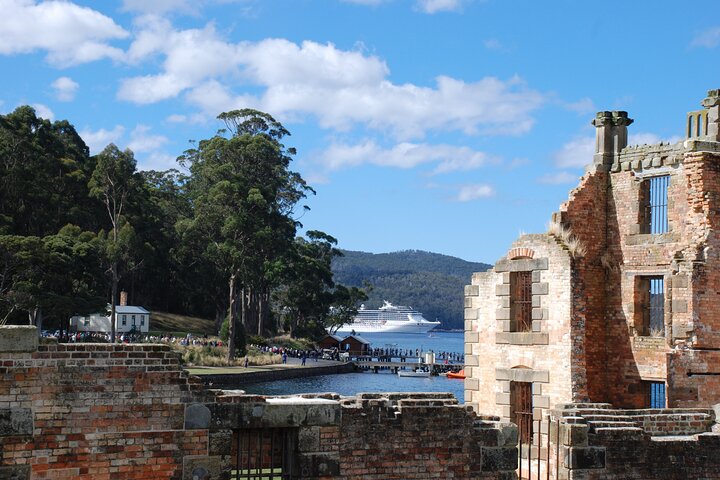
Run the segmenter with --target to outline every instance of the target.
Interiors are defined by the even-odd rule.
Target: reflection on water
[[[301,378],[279,381],[246,385],[241,388],[248,393],[268,395],[286,395],[302,393],[311,393],[332,392],[346,396],[350,396],[364,392],[451,392],[459,401],[464,402],[464,380],[450,379],[442,376],[425,378],[411,377],[399,377],[395,374],[387,372],[379,373],[365,372]]]
[[[286,395],[304,393],[334,392],[347,397],[364,392],[451,392],[460,402],[464,402],[464,381],[456,379],[449,379],[443,376],[426,378],[400,377],[389,372],[374,373],[373,372],[318,376],[239,386],[248,393],[268,395]],[[373,348],[384,348],[388,346],[404,349],[421,349],[425,351],[463,353],[463,333],[454,333],[436,332],[432,336],[413,334],[369,334],[362,336],[370,342]]]

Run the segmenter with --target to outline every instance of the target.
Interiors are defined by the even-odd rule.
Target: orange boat
[[[463,379],[467,378],[465,376],[464,369],[461,370],[457,372],[448,372],[447,374],[447,378]]]

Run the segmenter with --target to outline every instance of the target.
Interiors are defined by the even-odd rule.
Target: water
[[[456,379],[449,379],[443,376],[424,378],[399,377],[387,371],[375,374],[371,372],[318,376],[247,385],[242,388],[248,393],[267,395],[286,395],[304,393],[332,392],[347,396],[363,392],[451,392],[459,401],[464,402],[464,381]],[[420,349],[425,351],[462,353],[464,349],[462,332],[438,332],[430,334],[363,334],[362,337],[370,342],[372,348]]]

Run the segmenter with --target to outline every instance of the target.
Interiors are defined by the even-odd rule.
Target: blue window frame
[[[641,191],[641,233],[652,234],[660,234],[669,232],[668,211],[668,199],[669,175],[664,175],[649,178],[643,181]]]
[[[666,404],[665,402],[666,394],[666,386],[664,382],[649,382],[649,408],[665,408]]]

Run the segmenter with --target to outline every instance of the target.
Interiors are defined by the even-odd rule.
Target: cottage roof
[[[150,314],[150,312],[144,308],[139,306],[122,306],[118,305],[120,306],[116,306],[116,314]]]
[[[370,345],[370,342],[361,337],[357,335],[350,335],[346,337],[341,341],[345,341],[351,338],[354,339],[360,343],[368,345]]]

